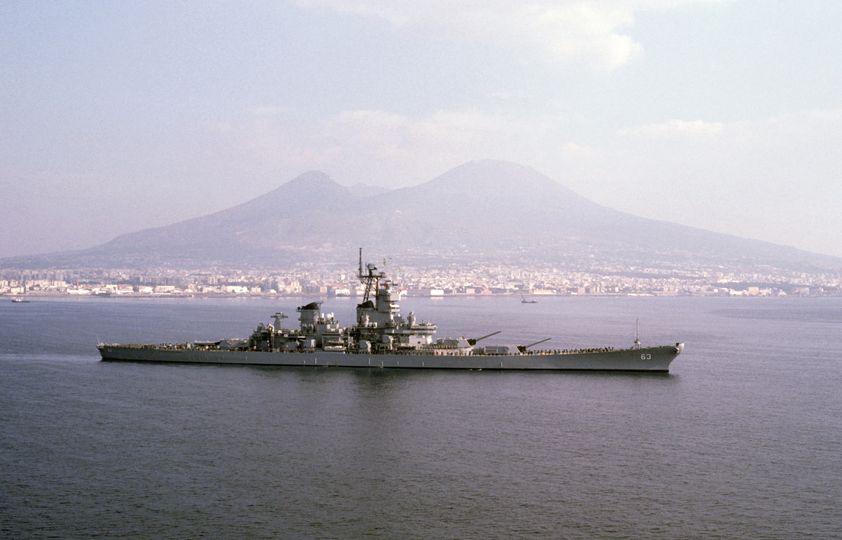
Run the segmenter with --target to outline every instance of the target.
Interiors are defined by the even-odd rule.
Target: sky
[[[344,185],[362,183],[393,188],[423,183],[471,159],[501,159],[529,165],[596,203],[638,215],[842,257],[842,1],[663,0],[483,1],[341,0],[157,2],[11,1],[0,3],[0,257],[91,247],[124,233],[204,215],[258,197],[308,170],[322,170]]]

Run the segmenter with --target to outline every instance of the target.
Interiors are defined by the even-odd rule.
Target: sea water
[[[525,344],[552,336],[549,348],[631,345],[638,318],[643,345],[686,343],[686,351],[673,362],[670,374],[466,372],[325,368],[272,368],[99,362],[96,341],[163,342],[245,336],[279,310],[295,321],[295,307],[313,299],[36,299],[25,305],[0,300],[0,537],[133,537],[480,538],[545,537],[588,538],[749,538],[842,537],[842,298],[541,298],[538,304],[522,304],[519,297],[487,298],[406,299],[402,310],[439,324],[439,335],[478,337],[502,329],[489,343]],[[326,300],[322,307],[347,323],[353,319],[354,300]]]

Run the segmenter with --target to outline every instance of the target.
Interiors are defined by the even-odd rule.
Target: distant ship
[[[12,303],[28,303],[31,301],[17,297],[13,298],[11,300]]]
[[[332,313],[321,313],[321,303],[313,302],[297,308],[299,327],[291,330],[283,327],[284,313],[276,313],[271,324],[259,324],[248,338],[169,344],[133,344],[99,343],[97,347],[104,361],[120,361],[285,366],[497,370],[583,370],[668,372],[671,361],[684,350],[684,343],[643,348],[637,336],[632,347],[624,349],[607,347],[543,350],[532,349],[550,338],[525,345],[499,345],[477,346],[479,341],[500,333],[496,331],[477,338],[466,337],[435,339],[436,324],[421,321],[411,312],[404,318],[400,312],[398,297],[386,275],[370,263],[363,267],[361,249],[358,276],[365,287],[362,301],[356,308],[356,324],[350,327],[342,327]]]
[[[534,299],[529,299],[527,300],[525,296],[521,295],[522,297],[521,303],[531,304],[538,303],[538,301]]]

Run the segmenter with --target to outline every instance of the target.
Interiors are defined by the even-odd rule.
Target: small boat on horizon
[[[525,296],[521,295],[522,297],[521,303],[529,304],[533,304],[538,303],[538,301],[534,299],[529,299],[527,300]]]

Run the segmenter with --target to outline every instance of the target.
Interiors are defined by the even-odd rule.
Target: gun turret
[[[520,345],[516,346],[521,353],[525,353],[529,348],[539,344],[543,343],[552,339],[553,338],[546,338],[541,340],[540,340],[527,345]]]
[[[496,331],[489,334],[482,336],[478,338],[470,338],[467,340],[469,344],[469,345],[474,346],[477,342],[487,338],[498,334],[502,332],[503,331]]]

